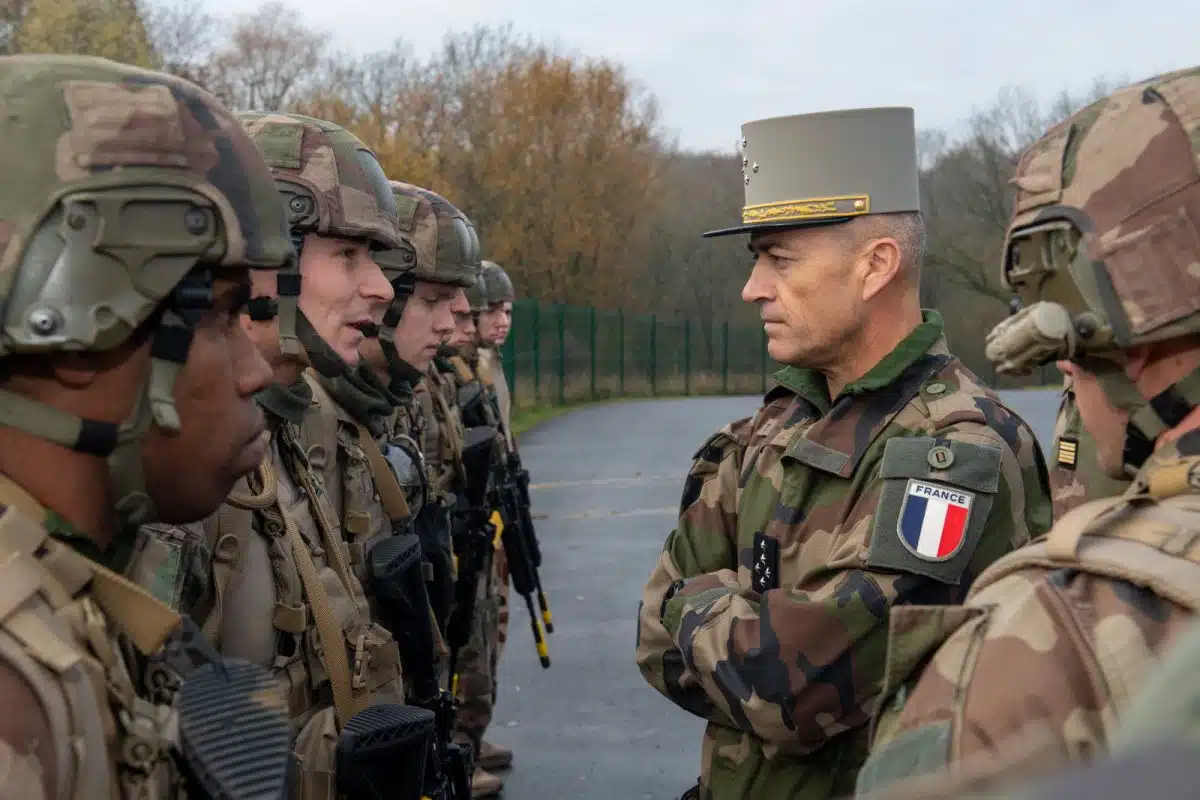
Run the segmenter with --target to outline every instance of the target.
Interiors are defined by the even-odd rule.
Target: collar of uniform
[[[295,383],[288,387],[274,385],[258,393],[255,397],[260,406],[270,414],[294,424],[300,424],[305,414],[311,405],[313,398],[311,387],[302,378]]]
[[[11,506],[42,525],[50,536],[64,543],[88,559],[98,563],[107,565],[113,561],[127,559],[129,548],[124,548],[122,553],[114,552],[105,553],[92,538],[77,529],[56,511],[46,508],[10,478],[0,475],[0,507]]]
[[[897,414],[920,393],[921,389],[953,359],[947,351],[942,333],[944,321],[936,311],[926,311],[924,322],[905,338],[897,348],[860,379],[848,385],[832,404],[820,405],[798,390],[793,390],[819,410],[821,416],[811,425],[797,427],[786,445],[784,456],[821,470],[849,479],[873,442]]]
[[[382,435],[385,422],[397,400],[374,375],[372,369],[364,364],[360,364],[356,369],[334,378],[330,378],[317,374],[316,379],[333,400],[356,422],[365,425],[373,436],[378,437]]]
[[[839,396],[859,394],[887,387],[893,383],[916,361],[930,351],[943,336],[944,320],[937,310],[927,309],[922,312],[923,321],[906,336],[897,347],[860,378],[846,385]],[[794,367],[787,367],[774,374],[778,383],[807,400],[823,414],[827,414],[833,404],[829,398],[827,382],[823,374],[816,370]]]
[[[397,357],[389,361],[389,391],[396,396],[403,396],[406,392],[410,393],[413,388],[422,380],[423,373],[403,359]]]

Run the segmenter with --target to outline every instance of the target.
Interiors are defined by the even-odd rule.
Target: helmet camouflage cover
[[[1017,191],[1002,262],[1002,280],[1020,296],[1025,307],[996,330],[991,351],[1004,371],[1022,371],[1054,360],[1108,352],[1200,331],[1200,273],[1193,267],[1200,257],[1200,68],[1162,76],[1124,88],[1091,105],[1056,126],[1022,155],[1014,179]],[[1004,332],[1023,324],[1041,331],[1042,346],[1034,349],[1005,347]]]
[[[491,261],[484,261],[482,273],[486,301],[488,305],[515,301],[515,293],[512,281],[505,270],[499,265]]]
[[[390,279],[398,275],[411,273],[412,279],[458,286],[467,289],[476,283],[479,271],[478,240],[472,224],[465,214],[439,194],[407,183],[392,181],[391,186],[395,196],[399,232],[412,246],[378,253],[375,258]]]
[[[274,176],[298,255],[302,250],[306,233],[367,241],[374,250],[404,246],[396,228],[396,206],[392,191],[374,153],[352,133],[333,123],[298,114],[239,112],[237,117],[263,155]],[[301,289],[298,266],[281,277],[278,292],[279,331],[283,353],[298,357],[306,357],[319,372],[332,378],[347,368],[297,308]]]
[[[290,227],[295,230],[351,239],[368,239],[378,248],[391,248],[400,244],[396,229],[396,206],[389,184],[373,152],[352,133],[332,123],[297,114],[239,112],[237,116],[265,158],[275,177],[287,211]]]
[[[1200,67],[1159,76],[1121,89],[1059,123],[1022,155],[1015,174],[1016,195],[1002,260],[1002,281],[1021,298],[1023,307],[989,333],[987,353],[1001,374],[1028,373],[1033,367],[1060,359],[1074,359],[1098,377],[1111,400],[1131,413],[1125,452],[1125,473],[1133,472],[1148,456],[1153,440],[1200,400],[1200,374],[1192,374],[1147,403],[1112,356],[1130,347],[1200,333],[1200,160]]]
[[[165,428],[178,428],[173,396],[174,369],[185,360],[195,314],[211,302],[212,271],[225,267],[277,269],[295,260],[272,179],[260,155],[233,116],[209,94],[184,80],[94,57],[50,55],[0,57],[0,141],[7,156],[0,171],[0,357],[17,353],[108,350],[128,339],[166,301],[167,313],[159,330],[172,329],[177,333],[154,338],[150,398],[154,418]],[[35,433],[61,441],[79,435],[65,420]],[[95,449],[115,447],[112,440]]]
[[[398,211],[398,229],[402,241],[400,247],[376,252],[375,259],[394,288],[394,299],[384,318],[380,331],[380,342],[395,384],[414,383],[420,376],[401,360],[394,342],[395,330],[402,318],[404,307],[418,280],[471,289],[478,284],[478,241],[472,223],[460,210],[436,193],[407,183],[392,180],[391,185]]]

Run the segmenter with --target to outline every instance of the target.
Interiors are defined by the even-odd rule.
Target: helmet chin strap
[[[108,457],[110,487],[118,522],[118,537],[127,531],[135,531],[138,526],[158,520],[158,513],[146,484],[143,456],[143,441],[152,424],[157,424],[152,411],[153,373],[131,417],[120,426],[117,446]]]
[[[1165,432],[1179,425],[1200,403],[1200,369],[1195,370],[1148,400],[1141,393],[1120,365],[1106,359],[1092,357],[1081,360],[1081,365],[1096,376],[1110,402],[1118,408],[1128,411],[1129,417],[1126,426],[1122,458],[1122,470],[1119,475],[1106,470],[1110,477],[1123,478],[1133,477],[1153,453],[1157,439]]]

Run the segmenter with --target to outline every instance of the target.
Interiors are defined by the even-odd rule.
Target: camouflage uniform
[[[474,743],[479,754],[481,766],[491,769],[507,767],[512,761],[512,751],[483,740],[493,716],[498,690],[498,665],[505,643],[508,624],[509,578],[503,548],[496,541],[487,574],[479,581],[470,641],[463,651],[457,690],[460,706],[458,737]],[[492,419],[490,394],[495,391],[492,348],[484,344],[467,348],[451,361],[449,373],[459,388],[478,382],[484,394],[483,407],[490,423],[502,431],[506,442],[512,442],[507,417]],[[497,264],[484,260],[479,284],[468,293],[473,312],[477,314],[492,303],[512,300],[512,286],[505,274],[502,281],[497,280]]]
[[[1183,422],[1200,401],[1200,371],[1194,371],[1139,407],[1125,430],[1124,468],[1138,467],[1135,478],[1124,495],[1085,503],[1058,520],[1045,540],[999,561],[977,580],[964,606],[952,609],[898,609],[893,612],[888,685],[898,693],[881,718],[874,753],[860,776],[860,793],[892,797],[958,797],[965,789],[991,787],[1103,753],[1134,695],[1161,654],[1195,618],[1200,580],[1200,551],[1195,538],[1200,502],[1200,432],[1190,430],[1172,441],[1159,436]],[[1138,389],[1110,353],[1137,346],[1196,334],[1195,300],[1200,288],[1187,265],[1200,258],[1200,179],[1197,175],[1200,69],[1136,83],[1090,106],[1052,129],[1020,158],[1015,180],[1018,190],[1003,261],[1005,283],[1037,287],[1038,301],[999,325],[989,337],[988,355],[1003,373],[1024,373],[1042,363],[1069,357],[1092,375],[1115,406]]]
[[[56,798],[183,797],[180,751],[219,749],[225,757],[203,765],[229,774],[229,752],[259,756],[257,776],[237,787],[222,779],[221,791],[268,793],[281,785],[287,768],[284,702],[265,671],[228,662],[228,684],[207,666],[186,675],[173,655],[201,648],[190,622],[117,573],[129,540],[124,527],[154,513],[140,469],[140,442],[151,424],[177,432],[181,425],[172,394],[176,371],[188,358],[196,311],[211,310],[213,279],[233,268],[277,269],[293,260],[268,170],[234,118],[213,97],[181,79],[96,58],[32,55],[0,58],[0,94],[5,98],[0,137],[8,156],[0,173],[0,364],[17,374],[23,368],[9,357],[110,350],[127,343],[135,328],[150,325],[154,362],[145,388],[153,404],[139,406],[132,427],[84,419],[0,388],[0,424],[108,460],[116,501],[143,501],[117,506],[122,523],[107,553],[8,477],[0,474],[0,675],[8,712],[34,696],[49,727],[50,741],[0,742],[0,784],[5,797]],[[196,709],[193,679],[225,695]],[[273,726],[279,758],[271,761],[255,739]],[[39,753],[48,752],[53,763],[39,763]]]
[[[177,597],[198,596],[194,607],[186,607],[220,651],[270,668],[287,692],[300,778],[293,783],[293,797],[310,799],[334,797],[336,737],[350,719],[370,705],[404,703],[398,643],[374,618],[321,471],[336,454],[305,449],[301,425],[313,398],[310,386],[301,380],[291,387],[274,386],[259,396],[272,435],[268,456],[256,472],[240,481],[219,512],[200,524],[179,528],[147,526],[143,559],[133,570],[141,582]],[[238,118],[270,165],[297,250],[307,232],[369,241],[379,247],[400,247],[393,198],[373,154],[358,139],[336,125],[298,115],[243,113]],[[280,333],[284,348],[328,375],[345,374],[347,366],[319,337],[297,306],[299,280],[279,285]],[[198,571],[204,581],[194,593],[175,591]]]
[[[684,486],[679,518],[646,585],[640,609],[636,660],[646,680],[673,703],[706,720],[699,798],[791,797],[822,798],[848,793],[867,750],[867,725],[878,702],[884,674],[888,608],[915,603],[949,604],[961,600],[970,584],[988,565],[1049,527],[1051,510],[1043,463],[1032,431],[946,348],[941,315],[926,310],[922,322],[885,358],[831,399],[822,373],[792,366],[781,370],[756,415],[728,424],[699,447]],[[872,188],[869,209],[883,213],[912,211],[918,207],[911,109],[872,109],[766,120],[746,125],[747,201],[743,225],[726,232],[753,231],[765,208],[768,226],[804,224],[810,214],[867,212],[868,199],[802,201],[794,197],[845,197],[847,184]],[[882,176],[906,176],[898,188]],[[795,153],[824,152],[820,160]],[[926,541],[926,528],[942,535]]]
[[[1053,460],[1050,466],[1050,480],[1054,505],[1054,519],[1058,519],[1075,507],[1089,500],[1118,495],[1127,488],[1129,481],[1110,478],[1098,467],[1094,440],[1083,427],[1075,402],[1070,377],[1064,381],[1058,415],[1055,423]]]

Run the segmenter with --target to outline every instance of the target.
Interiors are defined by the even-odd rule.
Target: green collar
[[[123,571],[132,555],[135,537],[117,535],[106,550],[102,550],[93,539],[78,530],[54,510],[46,509],[45,528],[51,537],[64,543],[83,556],[112,570],[119,573]]]
[[[898,346],[861,377],[843,387],[841,395],[858,394],[883,388],[897,380],[904,371],[932,348],[943,335],[945,321],[937,310],[927,309],[922,312],[923,322],[913,329]],[[786,367],[776,373],[774,377],[778,383],[805,398],[823,414],[828,412],[833,404],[828,394],[828,385],[824,375],[817,370],[797,367]]]

